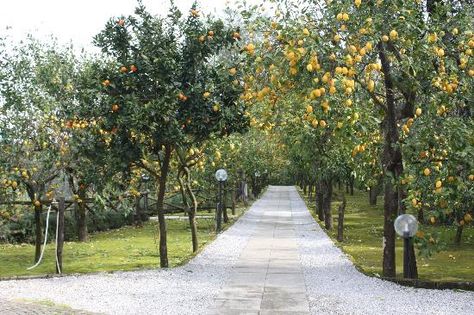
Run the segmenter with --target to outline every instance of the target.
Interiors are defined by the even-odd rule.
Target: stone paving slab
[[[250,238],[230,276],[230,280],[215,300],[214,306],[209,310],[210,314],[230,315],[237,314],[309,314],[309,302],[307,296],[304,276],[299,257],[297,238],[293,218],[293,214],[288,189],[280,189],[273,187],[260,200],[257,213],[252,219],[256,221],[257,226],[254,233]]]

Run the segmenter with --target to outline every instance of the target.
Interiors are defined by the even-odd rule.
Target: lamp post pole
[[[259,180],[260,174],[257,170],[254,175],[255,175],[255,183],[254,188],[255,188],[253,193],[254,193],[256,199],[257,197],[260,193]]]
[[[142,222],[143,210],[146,214],[148,211],[148,184],[150,177],[146,174],[142,174],[141,177],[142,182],[144,186],[144,190],[139,197],[136,197],[136,215],[135,213],[136,218],[135,221],[138,226],[142,226]],[[140,203],[142,196],[143,198],[143,208]]]
[[[410,247],[413,237],[416,233],[418,229],[418,223],[416,219],[413,215],[407,214],[402,214],[395,219],[394,226],[396,231],[403,239],[404,248],[403,249],[403,274],[404,278],[409,279],[415,279],[418,277],[417,272],[415,267],[416,265],[415,257],[410,254]]]
[[[216,215],[217,215],[216,222],[216,232],[220,232],[222,227],[222,183],[224,182],[220,181],[219,180],[218,193],[218,205]]]
[[[218,202],[216,212],[216,233],[220,232],[222,228],[222,209],[223,211],[222,204],[223,206],[222,193],[223,184],[227,179],[227,173],[224,169],[220,169],[216,171],[215,176],[219,184],[218,189]]]
[[[144,197],[144,204],[143,209],[144,209],[147,214],[148,212],[148,198],[149,196],[148,183],[150,179],[150,178],[148,175],[144,174],[142,175],[142,179],[144,183],[145,188]]]
[[[410,272],[410,259],[408,250],[410,245],[411,237],[410,237],[408,232],[404,232],[403,238],[404,240],[404,251],[403,249],[404,254],[403,259],[404,263],[403,266],[403,270],[404,278],[412,278]]]

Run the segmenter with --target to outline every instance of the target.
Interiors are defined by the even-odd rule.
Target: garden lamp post
[[[413,215],[407,214],[402,214],[397,217],[394,223],[394,227],[397,234],[401,236],[404,240],[404,253],[403,272],[404,278],[413,279],[417,277],[416,272],[414,268],[411,267],[415,265],[414,256],[410,255],[409,248],[413,237],[416,233],[418,229],[418,224],[417,220]]]
[[[218,197],[218,202],[216,212],[216,231],[218,234],[221,230],[222,226],[222,211],[223,211],[222,207],[223,203],[222,196],[222,190],[224,182],[226,181],[228,176],[226,170],[224,169],[220,169],[215,172],[215,177],[219,184]]]
[[[142,174],[141,176],[141,180],[144,185],[145,191],[146,192],[148,192],[148,183],[150,180],[150,179],[149,175],[145,174]]]
[[[254,176],[254,183],[253,194],[255,195],[255,199],[257,197],[260,192],[259,185],[260,172],[259,171],[255,171]]]
[[[148,187],[148,183],[150,180],[150,179],[149,175],[145,174],[145,173],[141,175],[141,179],[144,184],[145,192],[144,190],[143,208],[147,213],[148,211],[148,196],[149,192]]]

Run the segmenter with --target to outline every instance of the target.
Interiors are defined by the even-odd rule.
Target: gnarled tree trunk
[[[80,199],[81,200],[77,202],[78,220],[78,236],[79,242],[86,242],[88,238],[87,216],[87,210],[85,202],[85,199],[86,195],[84,190],[83,189],[79,189],[78,195]]]
[[[323,199],[323,189],[321,181],[319,181],[317,182],[316,193],[316,208],[318,216],[318,218],[320,221],[324,221]]]
[[[236,214],[236,191],[234,190],[232,190],[232,215],[235,216]]]
[[[390,62],[386,56],[383,44],[379,43],[378,47],[384,75],[384,81],[386,92],[386,109],[384,121],[382,123],[384,139],[384,147],[382,161],[385,176],[384,181],[385,196],[384,203],[384,223],[383,246],[383,276],[388,277],[395,277],[396,273],[395,252],[395,238],[394,221],[398,213],[399,200],[398,199],[399,195],[397,187],[392,183],[397,182],[403,168],[401,151],[399,145],[399,136],[396,121],[396,114],[394,92],[394,87],[392,79],[391,68]]]
[[[191,174],[184,157],[181,151],[178,150],[177,152],[181,165],[179,172],[178,170],[177,178],[179,182],[185,211],[187,213],[190,226],[193,252],[197,251],[199,246],[198,242],[197,227],[196,216],[198,204],[194,193],[191,186]],[[191,200],[192,205],[190,205],[187,194]]]
[[[322,192],[323,194],[322,207],[324,215],[325,228],[328,230],[332,230],[333,226],[332,214],[331,210],[332,194],[333,189],[331,180],[326,179],[321,181],[323,190]]]
[[[87,216],[87,211],[84,203],[82,203],[84,202],[78,203],[78,236],[79,242],[86,242],[88,238]]]
[[[375,206],[377,203],[378,191],[378,187],[374,186],[370,186],[372,187],[369,187],[369,204],[373,206]]]
[[[157,186],[158,186],[157,197],[157,201],[156,205],[159,224],[159,243],[160,265],[163,268],[167,268],[169,265],[168,261],[167,248],[167,233],[165,216],[164,211],[164,200],[166,189],[167,178],[169,171],[172,149],[171,145],[167,144],[165,147],[164,157],[161,163],[161,169],[160,176],[156,179],[158,179]]]
[[[76,200],[74,205],[76,224],[77,222],[77,235],[79,242],[86,242],[88,237],[87,220],[87,210],[85,202],[86,195],[86,191],[84,187],[79,184],[79,186],[77,189],[73,174],[69,174],[68,178],[69,186],[73,193],[79,197],[79,200]]]
[[[461,243],[462,238],[462,234],[464,226],[462,225],[458,225],[456,232],[455,239],[454,241],[455,245],[460,245]]]
[[[350,178],[349,182],[350,194],[352,197],[354,194],[354,180],[355,182],[354,176],[351,175]]]
[[[42,210],[42,205],[38,206],[35,206],[34,214],[35,224],[35,262],[36,264],[39,260],[41,254],[42,238],[41,216]]]
[[[191,232],[193,252],[197,251],[199,247],[198,238],[197,228],[196,215],[198,204],[190,184],[188,183],[187,187],[188,193],[191,197],[192,201],[192,206],[191,210],[189,214],[189,220]]]
[[[344,217],[346,205],[346,199],[344,193],[342,196],[342,202],[338,209],[338,228],[337,239],[339,242],[343,242],[343,238],[344,221]]]

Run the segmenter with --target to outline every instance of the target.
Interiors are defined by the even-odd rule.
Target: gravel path
[[[68,305],[73,308],[93,312],[111,314],[204,314],[212,304],[220,289],[226,282],[229,273],[240,255],[256,225],[256,221],[252,219],[257,213],[260,201],[256,201],[248,212],[232,226],[221,234],[198,255],[185,266],[166,270],[158,270],[127,272],[120,272],[109,274],[71,276],[59,278],[6,281],[0,281],[0,297],[6,299],[48,300],[58,304]]]
[[[255,203],[240,220],[220,236],[186,266],[168,270],[130,272],[96,275],[74,276],[59,278],[0,282],[1,297],[7,299],[27,299],[50,300],[57,303],[92,312],[114,314],[203,314],[215,306],[215,300],[222,288],[228,286],[230,275],[235,271],[233,267],[251,240],[255,243],[255,236],[259,233],[268,201],[277,202],[276,197],[289,204],[287,211],[290,213],[295,232],[293,237],[297,246],[311,314],[474,314],[474,292],[441,291],[409,288],[363,275],[357,271],[348,259],[332,242],[312,218],[294,187],[270,187],[264,197]]]
[[[458,292],[451,290],[433,290],[405,287],[375,278],[366,276],[358,271],[344,253],[334,245],[332,241],[314,220],[309,213],[303,201],[294,188],[288,188],[294,220],[297,230],[300,253],[300,259],[305,277],[308,297],[309,297],[311,314],[395,314],[474,314],[474,292]]]

